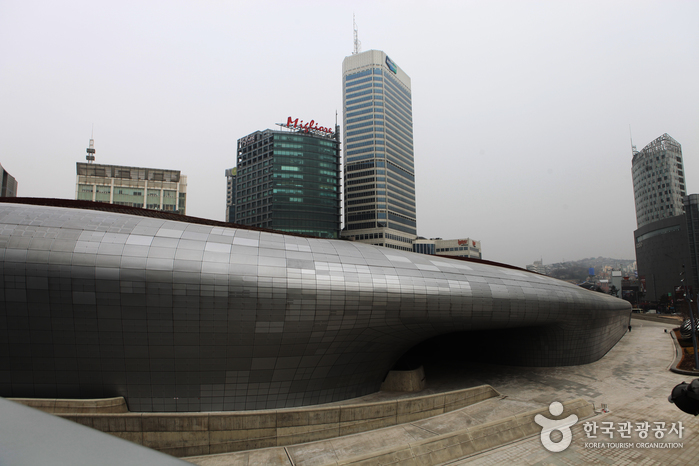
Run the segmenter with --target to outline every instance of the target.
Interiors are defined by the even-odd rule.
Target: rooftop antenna
[[[353,20],[354,42],[354,50],[352,54],[357,54],[361,52],[361,43],[358,39],[358,31],[356,23],[354,13],[353,15]]]
[[[94,124],[92,129],[91,136],[91,137],[89,141],[89,146],[86,150],[87,154],[86,159],[89,163],[93,163],[95,160],[94,137],[93,139],[94,133]]]
[[[632,151],[632,155],[635,156],[638,152],[636,147],[633,143],[632,139],[631,128],[630,123],[629,125],[629,129],[631,144]]]

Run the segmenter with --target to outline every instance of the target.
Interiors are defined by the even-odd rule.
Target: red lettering
[[[306,133],[313,131],[323,133],[332,136],[334,131],[331,128],[320,126],[313,119],[309,122],[304,124],[302,120],[297,119],[299,118],[293,119],[289,116],[286,123],[285,127],[292,129],[298,128],[302,130]]]

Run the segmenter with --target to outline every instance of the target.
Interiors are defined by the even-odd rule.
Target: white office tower
[[[343,62],[344,181],[344,201],[345,223],[342,236],[359,241],[409,251],[413,250],[412,241],[417,238],[411,85],[410,77],[382,51],[371,50],[346,57]]]
[[[683,200],[686,192],[681,145],[666,133],[644,147],[640,152],[633,150],[632,169],[635,202],[638,228],[659,220],[684,214]]]

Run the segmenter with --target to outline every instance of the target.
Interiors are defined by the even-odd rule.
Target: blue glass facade
[[[340,168],[339,143],[335,137],[326,137],[309,133],[264,130],[253,133],[239,140],[235,194],[235,223],[325,238],[339,238],[341,219]]]

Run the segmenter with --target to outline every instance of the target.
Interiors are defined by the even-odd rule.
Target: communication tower
[[[629,128],[630,138],[631,142],[632,156],[634,156],[639,152],[634,144],[633,144],[631,132],[631,127],[629,124]]]
[[[91,138],[89,141],[89,146],[86,150],[87,154],[86,159],[88,163],[93,163],[95,160],[95,154],[93,134],[91,134]]]
[[[358,39],[358,31],[356,23],[354,13],[353,15],[353,20],[354,40],[354,50],[352,54],[357,54],[361,52],[361,43]]]

